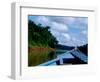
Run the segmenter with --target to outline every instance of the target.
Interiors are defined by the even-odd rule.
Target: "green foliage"
[[[48,26],[44,27],[40,24],[36,25],[33,21],[29,20],[28,23],[28,43],[29,47],[30,47],[34,46],[32,47],[37,46],[42,46],[43,48],[43,46],[47,47],[45,46],[55,48],[55,45],[59,43],[58,42],[57,40],[52,34],[49,30],[51,28]]]

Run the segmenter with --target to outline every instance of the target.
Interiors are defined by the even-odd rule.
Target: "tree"
[[[29,45],[34,46],[41,46],[39,45],[43,46],[47,46],[50,47],[55,48],[55,45],[59,43],[58,42],[57,39],[53,36],[49,29],[51,28],[48,26],[45,27],[40,24],[36,25],[33,21],[29,20],[28,23],[28,45],[31,46]]]

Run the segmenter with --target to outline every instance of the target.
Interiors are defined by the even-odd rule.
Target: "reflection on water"
[[[35,51],[29,52],[28,57],[28,66],[36,66],[40,64],[44,63],[50,60],[57,58],[57,54],[58,55],[62,53],[63,53],[65,52],[57,51],[51,51],[45,50],[47,51]]]

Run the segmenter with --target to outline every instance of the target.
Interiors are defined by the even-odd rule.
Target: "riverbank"
[[[45,47],[30,47],[32,48],[28,47],[28,52],[37,51],[55,51],[56,49],[55,48]]]

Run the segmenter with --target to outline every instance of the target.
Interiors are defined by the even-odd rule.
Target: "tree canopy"
[[[38,24],[38,25],[33,22],[34,21],[28,20],[28,45],[29,47],[38,46],[43,46],[48,47],[55,48],[55,45],[59,44],[58,43],[57,39],[54,37],[50,31],[50,27],[49,26],[45,26],[45,27],[40,24]]]

